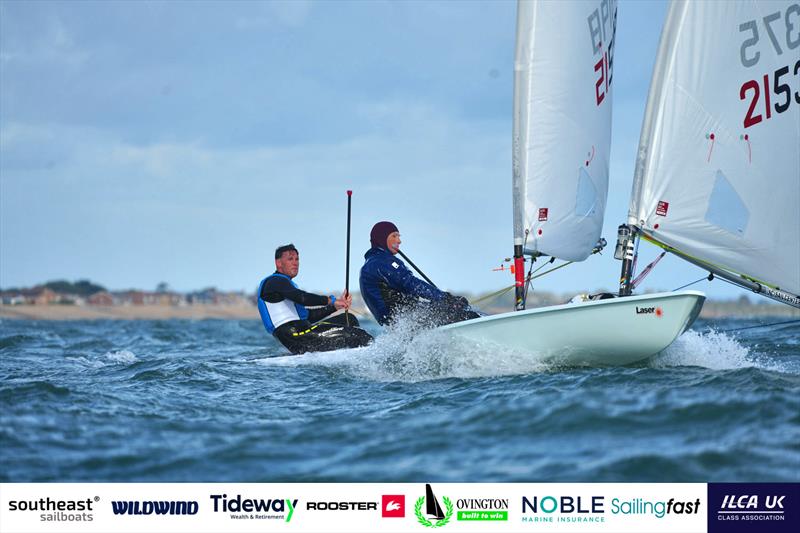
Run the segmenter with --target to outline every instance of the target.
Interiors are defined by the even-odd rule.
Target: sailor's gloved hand
[[[336,298],[333,304],[336,310],[349,309],[352,304],[352,296],[347,292],[343,292],[340,297]]]

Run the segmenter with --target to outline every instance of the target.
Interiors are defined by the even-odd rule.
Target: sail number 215
[[[744,82],[739,89],[740,100],[751,99],[743,123],[745,129],[772,117],[773,108],[776,113],[782,113],[789,109],[793,101],[800,106],[800,60],[793,65],[784,66],[774,71]],[[739,25],[739,31],[747,37],[741,44],[740,57],[742,65],[747,68],[757,65],[763,52],[757,48],[760,40],[759,31],[759,21],[764,29],[776,54],[780,56],[787,50],[793,50],[800,46],[800,4],[791,4],[783,14],[779,11],[767,15],[760,20],[750,20]],[[793,92],[789,83],[793,78],[799,90]],[[759,103],[763,91],[763,108]]]

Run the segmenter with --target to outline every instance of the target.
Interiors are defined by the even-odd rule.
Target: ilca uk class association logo
[[[708,488],[709,507],[708,520],[708,533],[788,533],[800,530],[800,483],[709,483]]]
[[[454,507],[452,502],[448,497],[444,496],[442,498],[446,511],[443,510],[432,489],[431,484],[426,484],[426,492],[425,496],[418,498],[415,504],[415,514],[419,523],[427,527],[443,527],[449,523],[454,513]],[[423,505],[426,511],[423,514]]]

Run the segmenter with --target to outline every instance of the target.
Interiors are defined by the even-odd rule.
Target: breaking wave
[[[434,330],[421,326],[423,317],[406,314],[403,318],[384,330],[369,347],[262,359],[258,362],[267,365],[292,366],[314,365],[334,368],[356,377],[377,381],[416,382],[447,378],[473,378],[528,374],[550,370],[554,365],[544,363],[536,353],[512,350],[490,342],[478,342],[453,336],[446,331]]]
[[[748,368],[755,368],[785,373],[798,373],[798,369],[793,369],[789,363],[785,363],[772,357],[768,357],[740,343],[736,337],[727,333],[710,330],[703,332],[691,330],[683,334],[665,350],[652,358],[650,363],[653,368],[662,368],[682,366],[690,366],[701,367],[713,370],[728,370]]]

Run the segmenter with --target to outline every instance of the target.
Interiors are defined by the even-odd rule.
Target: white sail
[[[576,261],[586,259],[600,237],[607,197],[611,122],[614,38],[616,23],[616,0],[560,1],[520,0],[518,4],[514,90],[513,175],[515,243],[541,254]]]
[[[641,136],[628,222],[639,227],[646,235],[691,257],[795,294],[800,293],[800,1],[739,0],[727,2],[674,2],[670,8],[662,35]]]

